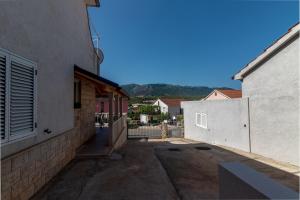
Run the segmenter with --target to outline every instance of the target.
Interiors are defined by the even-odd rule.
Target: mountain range
[[[143,85],[137,84],[126,84],[128,85],[124,85],[120,86],[132,97],[135,97],[140,96],[145,97],[149,96],[160,97],[164,96],[165,97],[202,97],[207,95],[212,91],[216,88],[214,88],[203,86],[186,86],[167,84],[141,84]],[[229,88],[221,88],[224,89],[231,89]]]

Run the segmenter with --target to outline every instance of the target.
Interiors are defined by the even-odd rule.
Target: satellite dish
[[[99,62],[100,65],[102,63],[104,59],[104,55],[102,50],[98,48],[94,49],[96,50],[98,56]]]

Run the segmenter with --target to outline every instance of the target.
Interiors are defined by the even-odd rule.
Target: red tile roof
[[[181,104],[181,101],[184,101],[184,99],[159,99],[162,101],[167,105],[171,107],[179,106],[180,108]]]
[[[242,96],[242,91],[240,90],[216,90],[231,98],[241,98]]]

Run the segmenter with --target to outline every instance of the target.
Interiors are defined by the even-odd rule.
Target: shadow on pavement
[[[238,154],[232,151],[222,148],[203,143],[191,143],[190,141],[182,139],[152,140],[143,139],[141,140],[129,140],[127,144],[117,152],[121,159],[104,158],[92,159],[83,159],[74,160],[49,183],[31,199],[103,199],[147,199],[151,200],[155,199],[218,199],[218,189],[219,185],[218,176],[218,163],[229,161],[239,161],[263,173],[282,184],[296,191],[299,191],[299,177],[293,174],[293,168],[290,173],[262,162],[257,161],[256,158]]]

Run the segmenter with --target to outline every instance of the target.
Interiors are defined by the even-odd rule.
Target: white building
[[[250,134],[251,151],[258,154],[278,160],[289,162],[299,166],[299,136],[300,132],[299,127],[299,103],[300,97],[299,74],[300,67],[299,58],[299,37],[300,23],[290,28],[287,33],[277,40],[255,59],[249,63],[239,72],[233,78],[236,80],[241,80],[242,84],[243,98],[249,98],[249,105],[250,111],[249,116],[251,135]]]
[[[175,116],[175,119],[178,115],[182,114],[181,103],[184,100],[182,99],[170,99],[160,98],[162,99],[158,99],[153,105],[161,107],[160,108],[161,113],[165,113],[163,114],[169,113],[171,118],[173,119]]]
[[[102,53],[94,47],[89,25],[88,6],[100,7],[100,0],[65,0],[61,1],[45,0],[31,0],[29,1],[1,1],[0,22],[1,26],[0,31],[0,106],[1,110],[0,123],[1,147],[1,187],[1,199],[28,199],[41,188],[75,157],[76,153],[80,146],[96,134],[95,123],[96,96],[108,96],[110,100],[109,139],[110,148],[115,148],[125,142],[127,137],[126,116],[122,116],[119,108],[125,96],[119,85],[100,76],[99,64],[103,60]],[[118,121],[112,118],[118,114]],[[15,181],[10,181],[12,177],[16,177]],[[115,113],[111,112],[115,106]]]
[[[242,97],[242,91],[240,90],[235,90],[225,89],[227,90],[221,89],[216,89],[212,91],[208,96],[203,99],[204,100],[219,100],[240,98]]]
[[[300,25],[298,24],[293,27],[284,35],[277,40],[255,59],[248,64],[232,78],[242,81],[242,98],[218,100],[216,101],[203,101],[183,102],[182,106],[184,110],[184,117],[185,137],[191,139],[214,144],[228,146],[257,154],[277,160],[290,163],[299,166],[299,95],[299,33]]]

